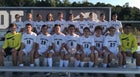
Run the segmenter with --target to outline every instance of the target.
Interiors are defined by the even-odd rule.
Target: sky
[[[126,3],[128,2],[129,4],[129,6],[134,7],[140,8],[140,0],[86,0],[89,2],[93,2],[91,3],[96,4],[97,2],[101,2],[107,4],[108,4],[108,3],[112,5],[118,5],[122,6]],[[82,2],[84,0],[69,0],[70,2],[74,2],[74,1],[78,2],[78,1]]]

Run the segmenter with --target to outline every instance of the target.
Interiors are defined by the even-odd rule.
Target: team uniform
[[[61,31],[62,33],[67,26],[68,26],[65,20],[59,21],[61,20],[57,20],[56,19],[55,24],[60,24],[61,26]]]
[[[105,38],[104,43],[103,47],[104,46],[106,46],[113,54],[117,56],[118,52],[119,52],[118,47],[120,44],[121,46],[120,39],[117,34],[114,34],[114,36],[107,35]]]
[[[91,33],[94,33],[94,30],[97,24],[97,22],[95,21],[88,20],[87,23],[89,30],[90,28]]]
[[[23,50],[23,52],[26,54],[24,55],[28,55],[30,52],[34,43],[36,42],[36,35],[37,37],[36,33],[32,32],[31,34],[24,33],[22,36],[22,43],[24,43],[25,47]]]
[[[22,26],[26,27],[24,26],[29,23],[30,24],[34,27],[35,27],[34,24],[35,26],[35,22],[31,20],[32,21],[27,20],[23,22],[24,25]]]
[[[14,21],[13,23],[17,25],[17,30],[15,31],[20,32],[21,29],[24,28],[24,25],[22,21]]]
[[[44,25],[46,24],[42,21],[36,21],[34,25],[37,31],[38,34],[41,30],[42,25]]]
[[[89,49],[93,46],[95,46],[94,40],[92,36],[87,37],[83,36],[81,36],[80,39],[79,43],[83,48],[84,52],[88,57],[90,55],[91,51],[91,49]]]
[[[98,38],[95,34],[93,37],[93,39],[94,37],[95,47],[98,49],[94,52],[103,51],[103,46],[104,38],[106,38],[102,35],[101,34]]]
[[[108,27],[109,29],[108,25],[109,27],[109,22],[105,20],[106,21],[100,21],[96,24],[99,25],[101,25],[103,29],[103,34],[105,32]]]
[[[82,21],[78,21],[77,23],[77,27],[79,30],[80,34],[83,34],[83,29],[86,27],[88,27],[87,23],[88,22],[84,20]]]
[[[110,27],[112,26],[116,28],[116,33],[120,34],[120,33],[119,29],[122,28],[122,24],[121,21],[118,20],[114,21],[113,20],[109,22],[109,27]]]
[[[67,24],[68,26],[73,25],[76,27],[77,27],[77,21],[69,21],[71,20],[67,21]]]
[[[71,54],[75,54],[77,51],[77,46],[79,42],[79,35],[75,34],[73,35],[69,35],[65,36],[66,40],[66,46],[68,50],[69,53]]]
[[[47,21],[46,20],[45,25],[47,25],[48,29],[48,33],[51,33],[55,24],[55,22],[53,21]]]

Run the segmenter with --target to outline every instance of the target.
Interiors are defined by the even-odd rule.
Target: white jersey
[[[77,26],[81,34],[82,32],[83,34],[83,29],[86,27],[88,27],[87,22],[88,21],[82,20],[84,21],[79,21],[77,22]]]
[[[65,31],[63,30],[68,26],[65,20],[59,21],[61,20],[57,20],[56,19],[55,24],[60,24],[61,26],[61,31]]]
[[[73,25],[74,25],[76,29],[77,27],[77,21],[69,21],[71,20],[67,21],[68,26]]]
[[[46,24],[42,21],[36,21],[34,25],[35,29],[36,28],[38,34],[41,30],[42,25],[44,25]]]
[[[36,41],[36,38],[37,34],[33,32],[30,34],[24,33],[22,36],[22,43],[24,43],[25,47],[25,49],[31,49],[33,45]]]
[[[45,24],[46,25],[48,26],[48,33],[51,33],[53,28],[55,24],[55,22],[53,21],[46,21]]]
[[[60,49],[63,43],[65,43],[65,36],[66,35],[62,34],[57,35],[59,34],[53,34],[52,37],[52,44],[53,42],[56,48],[57,53]]]
[[[116,28],[116,32],[119,33],[120,33],[119,29],[122,28],[122,24],[121,21],[115,20],[117,21],[113,21],[113,20],[109,22],[109,27],[112,26],[114,26]]]
[[[103,50],[103,46],[104,38],[106,38],[102,35],[101,34],[98,38],[95,34],[93,37],[94,38],[95,46],[99,51],[102,51]]]
[[[67,49],[68,48],[75,48],[75,50],[79,42],[79,35],[75,34],[73,35],[69,35],[65,36],[66,40]]]
[[[81,36],[79,42],[80,45],[83,46],[83,49],[88,49],[89,51],[91,47],[94,46],[95,46],[94,39],[92,36],[86,37],[85,36]]]
[[[101,25],[103,29],[103,32],[107,31],[106,30],[109,26],[109,22],[107,21],[100,21],[96,24],[99,26]]]
[[[24,25],[22,21],[14,21],[13,23],[17,25],[17,30],[16,31],[18,32],[22,29],[20,28],[24,28],[23,24]]]
[[[35,27],[34,24],[35,26],[35,22],[33,21],[29,21],[27,20],[23,22],[25,28],[26,24],[30,23],[32,26],[33,27]]]
[[[91,32],[94,32],[94,30],[97,24],[97,23],[98,22],[89,20],[88,19],[87,24]]]
[[[117,34],[113,36],[108,35],[106,36],[104,42],[104,46],[106,46],[109,50],[115,54],[119,53],[118,52],[118,46],[121,45],[119,36]]]
[[[43,49],[46,50],[50,47],[49,46],[53,45],[52,44],[51,39],[51,35],[49,34],[45,35],[41,33],[41,34],[38,35],[36,41],[36,42],[39,46],[39,50]]]

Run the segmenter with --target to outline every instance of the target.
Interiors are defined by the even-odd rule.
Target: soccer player
[[[79,17],[80,17],[79,21],[77,21],[78,33],[79,35],[83,35],[83,29],[88,26],[87,23],[88,22],[84,20],[84,13],[81,12]]]
[[[25,29],[26,27],[26,34],[25,32],[22,36],[22,43],[21,48],[18,54],[19,56],[19,66],[24,66],[23,61],[23,56],[24,54],[28,56],[30,56],[30,66],[33,67],[34,65],[34,52],[36,48],[35,49],[36,36],[37,36],[36,33],[32,32],[32,28],[33,28],[31,24],[26,24]]]
[[[121,21],[117,20],[118,16],[116,13],[113,13],[112,16],[112,21],[109,22],[109,27],[114,26],[116,29],[116,34],[120,34],[123,33],[122,26],[122,25]]]
[[[103,52],[104,54],[103,46],[104,38],[105,38],[103,34],[102,36],[102,26],[96,26],[95,29],[95,33],[97,33],[93,35],[94,40],[95,44],[95,50],[94,51],[99,55],[95,55],[95,57],[94,61],[97,66],[98,61],[98,57],[103,58]]]
[[[36,31],[37,34],[41,33],[41,29],[42,25],[44,25],[45,24],[43,20],[42,19],[42,15],[40,14],[38,14],[36,15],[37,19],[38,20],[36,20],[34,25],[37,32]]]
[[[132,29],[131,24],[125,24],[123,28],[124,32],[124,33],[120,35],[121,45],[122,43],[121,49],[122,47],[123,62],[123,67],[126,68],[126,56],[132,57],[136,58],[136,68],[140,68],[140,61],[139,63],[140,58],[140,54],[136,52],[137,48],[137,43],[136,36],[132,34],[132,30],[130,29]]]
[[[100,19],[98,23],[97,24],[97,25],[101,25],[103,29],[102,30],[103,34],[106,34],[108,30],[109,22],[105,20],[105,14],[103,13],[100,14]]]
[[[61,26],[61,33],[62,31],[65,35],[66,34],[66,30],[67,24],[65,20],[63,19],[64,15],[63,12],[59,12],[58,15],[58,20],[55,21],[55,24],[60,24]]]
[[[79,63],[81,62],[77,60],[80,60],[77,56],[76,54],[78,54],[78,47],[79,39],[79,35],[78,35],[75,33],[76,29],[74,25],[70,25],[68,28],[69,32],[69,34],[65,36],[66,40],[65,46],[66,45],[65,47],[68,52],[68,54],[69,56],[68,57],[71,56],[69,57],[76,57],[75,66]],[[69,59],[67,58],[67,60]],[[68,66],[68,65],[67,64],[67,66]]]
[[[86,27],[83,29],[84,35],[80,37],[80,42],[79,40],[80,48],[80,66],[83,67],[85,63],[84,60],[85,57],[90,57],[89,66],[90,67],[92,67],[94,64],[94,54],[96,54],[94,51],[94,45],[95,47],[94,39],[91,35],[90,37],[90,29],[87,27]],[[96,65],[95,67],[97,67]]]
[[[4,64],[4,56],[7,56],[12,54],[12,58],[13,66],[17,66],[17,54],[19,49],[21,45],[21,37],[22,37],[20,33],[16,32],[17,27],[15,23],[14,25],[13,23],[9,25],[10,31],[10,32],[5,35],[5,39],[1,50],[0,53],[0,66],[3,66]]]
[[[121,69],[122,67],[122,62],[121,47],[120,39],[118,35],[119,34],[115,34],[116,30],[117,29],[113,26],[112,25],[109,29],[109,35],[106,36],[104,42],[104,44],[103,45],[105,50],[104,55],[103,67],[106,68],[108,63],[109,67],[110,65],[111,60],[112,62],[112,59],[118,59],[118,65]]]
[[[15,17],[15,21],[12,22],[15,23],[17,26],[17,32],[21,32],[22,34],[24,26],[22,25],[24,25],[22,21],[20,20],[21,16],[18,14],[16,14]]]
[[[54,34],[54,32],[55,32],[53,28],[55,23],[54,22],[53,14],[52,13],[48,13],[46,19],[45,25],[49,26],[48,27],[48,31],[50,34]]]
[[[94,19],[93,20],[94,16],[92,11],[90,14],[89,12],[89,19],[87,20],[87,24],[90,30],[92,35],[94,34],[94,30],[97,24],[97,23]]]

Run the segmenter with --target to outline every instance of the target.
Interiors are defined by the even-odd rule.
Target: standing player
[[[98,23],[97,24],[97,25],[101,25],[103,29],[102,31],[104,33],[102,34],[106,34],[108,30],[108,25],[109,25],[108,21],[105,20],[105,14],[103,13],[100,14],[100,19]]]
[[[94,61],[97,66],[98,61],[98,57],[103,58],[103,52],[104,54],[103,46],[104,38],[105,38],[102,34],[102,27],[100,26],[96,26],[95,29],[96,34],[94,34],[93,39],[94,37],[95,47],[95,52],[97,52],[99,54],[95,56],[95,60]]]
[[[126,68],[126,56],[132,57],[136,58],[136,68],[140,68],[140,61],[139,63],[140,58],[140,54],[136,52],[137,48],[137,41],[135,35],[132,34],[131,29],[132,29],[131,24],[125,24],[124,28],[123,26],[124,33],[120,35],[121,42],[122,46],[121,45],[122,50],[123,60],[123,67]]]
[[[109,35],[106,36],[104,41],[104,45],[103,45],[105,50],[104,55],[103,67],[106,68],[108,63],[109,67],[110,65],[111,60],[112,62],[112,59],[118,59],[118,63],[119,67],[122,67],[122,61],[121,48],[120,39],[118,35],[119,34],[115,34],[116,30],[117,29],[113,27],[115,26],[111,26],[109,29]]]
[[[21,45],[21,34],[17,32],[16,33],[16,28],[17,28],[16,24],[13,24],[13,23],[9,25],[10,31],[10,32],[5,35],[5,38],[4,43],[0,52],[0,66],[4,66],[4,56],[11,55],[12,53],[12,60],[13,66],[17,66],[17,54],[19,49]]]
[[[94,60],[95,56],[93,56],[97,54],[94,52],[94,44],[95,46],[94,40],[92,36],[90,36],[90,29],[87,27],[86,27],[83,29],[84,35],[80,37],[80,42],[79,40],[80,48],[80,52],[81,50],[80,55],[81,53],[80,58],[80,66],[83,67],[85,63],[84,60],[85,57],[90,57],[89,66],[90,67],[92,67],[94,64]],[[94,66],[97,67],[97,65]]]
[[[87,28],[87,21],[84,20],[84,13],[81,12],[80,14],[80,18],[78,22],[77,21],[78,33],[79,35],[83,35],[83,30],[86,26]]]
[[[87,20],[87,24],[90,30],[92,35],[94,34],[94,30],[97,24],[97,23],[93,18],[94,16],[92,12],[90,13],[89,14],[89,19]]]
[[[66,34],[66,30],[67,24],[65,20],[63,19],[64,15],[63,12],[59,12],[58,15],[58,20],[55,21],[55,24],[60,24],[61,26],[61,33],[62,31],[65,35]]]
[[[53,29],[55,22],[54,24],[53,14],[52,13],[48,13],[46,19],[45,25],[49,26],[48,27],[48,33],[53,34],[54,34],[54,29]]]
[[[22,34],[23,30],[24,26],[23,28],[23,22],[19,19],[22,17],[18,14],[16,14],[15,17],[15,21],[12,23],[15,23],[17,26],[17,32],[21,32]]]
[[[35,47],[36,36],[38,36],[33,32],[32,31],[32,25],[30,24],[26,24],[25,29],[26,27],[26,34],[25,32],[22,36],[22,43],[21,48],[18,54],[19,56],[19,66],[24,66],[23,61],[23,56],[24,54],[30,56],[30,66],[33,67],[34,65],[34,52],[36,48]]]
[[[116,33],[119,34],[123,33],[122,26],[122,25],[121,21],[117,20],[118,17],[116,13],[113,13],[112,16],[112,21],[109,22],[109,27],[112,26],[116,28]]]
[[[42,19],[42,15],[40,14],[38,14],[36,15],[37,19],[35,22],[34,27],[35,25],[35,29],[37,32],[35,33],[39,34],[41,31],[42,24],[43,26],[45,24]]]

